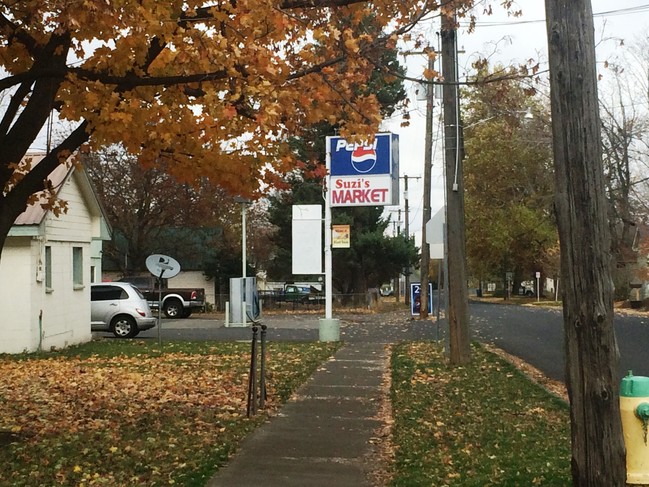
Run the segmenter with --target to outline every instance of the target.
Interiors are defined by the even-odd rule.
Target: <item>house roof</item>
[[[41,206],[40,202],[36,202],[27,206],[24,212],[19,215],[14,222],[14,225],[39,225],[47,214],[47,210]],[[64,164],[60,164],[49,176],[53,187],[58,189],[62,187],[67,178],[71,173],[71,169]],[[31,164],[36,165],[45,157],[46,153],[34,153],[32,154],[27,154],[23,160],[27,159],[31,159]]]
[[[48,178],[51,182],[57,193],[71,177],[74,177],[84,198],[88,202],[90,211],[96,215],[102,216],[102,238],[109,239],[112,232],[111,228],[102,205],[97,196],[93,186],[85,170],[76,170],[75,165],[66,163],[58,165],[49,175]],[[42,207],[42,196],[39,200],[31,204],[18,216],[14,222],[14,228],[18,227],[39,226],[43,221],[49,210]],[[44,159],[46,153],[28,153],[23,160],[31,159],[32,167]],[[43,193],[39,191],[39,196]]]

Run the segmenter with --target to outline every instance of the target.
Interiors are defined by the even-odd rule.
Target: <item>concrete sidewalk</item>
[[[377,417],[382,395],[381,383],[388,359],[384,343],[348,342],[334,357],[321,366],[307,382],[281,410],[278,416],[272,418],[251,434],[243,443],[238,453],[207,483],[207,487],[305,487],[371,487],[366,475],[371,467],[372,446],[370,440],[382,424]]]

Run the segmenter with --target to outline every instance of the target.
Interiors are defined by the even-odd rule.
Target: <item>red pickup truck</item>
[[[187,318],[195,311],[203,310],[205,305],[205,290],[202,288],[168,288],[166,279],[162,279],[162,310],[168,318]],[[151,309],[158,309],[160,294],[157,283],[157,279],[150,275],[148,276],[126,276],[118,280],[121,282],[129,282],[138,288],[146,298]]]

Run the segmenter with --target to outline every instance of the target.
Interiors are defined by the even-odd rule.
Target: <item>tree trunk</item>
[[[592,9],[589,0],[546,0],[546,12],[550,66],[556,190],[556,205],[561,247],[561,261],[566,360],[566,377],[571,406],[572,448],[572,473],[574,486],[609,487],[625,485],[625,455],[619,406],[618,354],[613,325],[613,293],[611,275],[610,237],[605,196],[598,106]]]

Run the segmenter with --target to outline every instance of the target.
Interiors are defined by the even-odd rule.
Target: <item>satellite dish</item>
[[[168,256],[160,254],[153,254],[146,258],[145,264],[148,270],[155,276],[159,278],[171,278],[176,276],[181,271],[180,265],[176,260]]]

